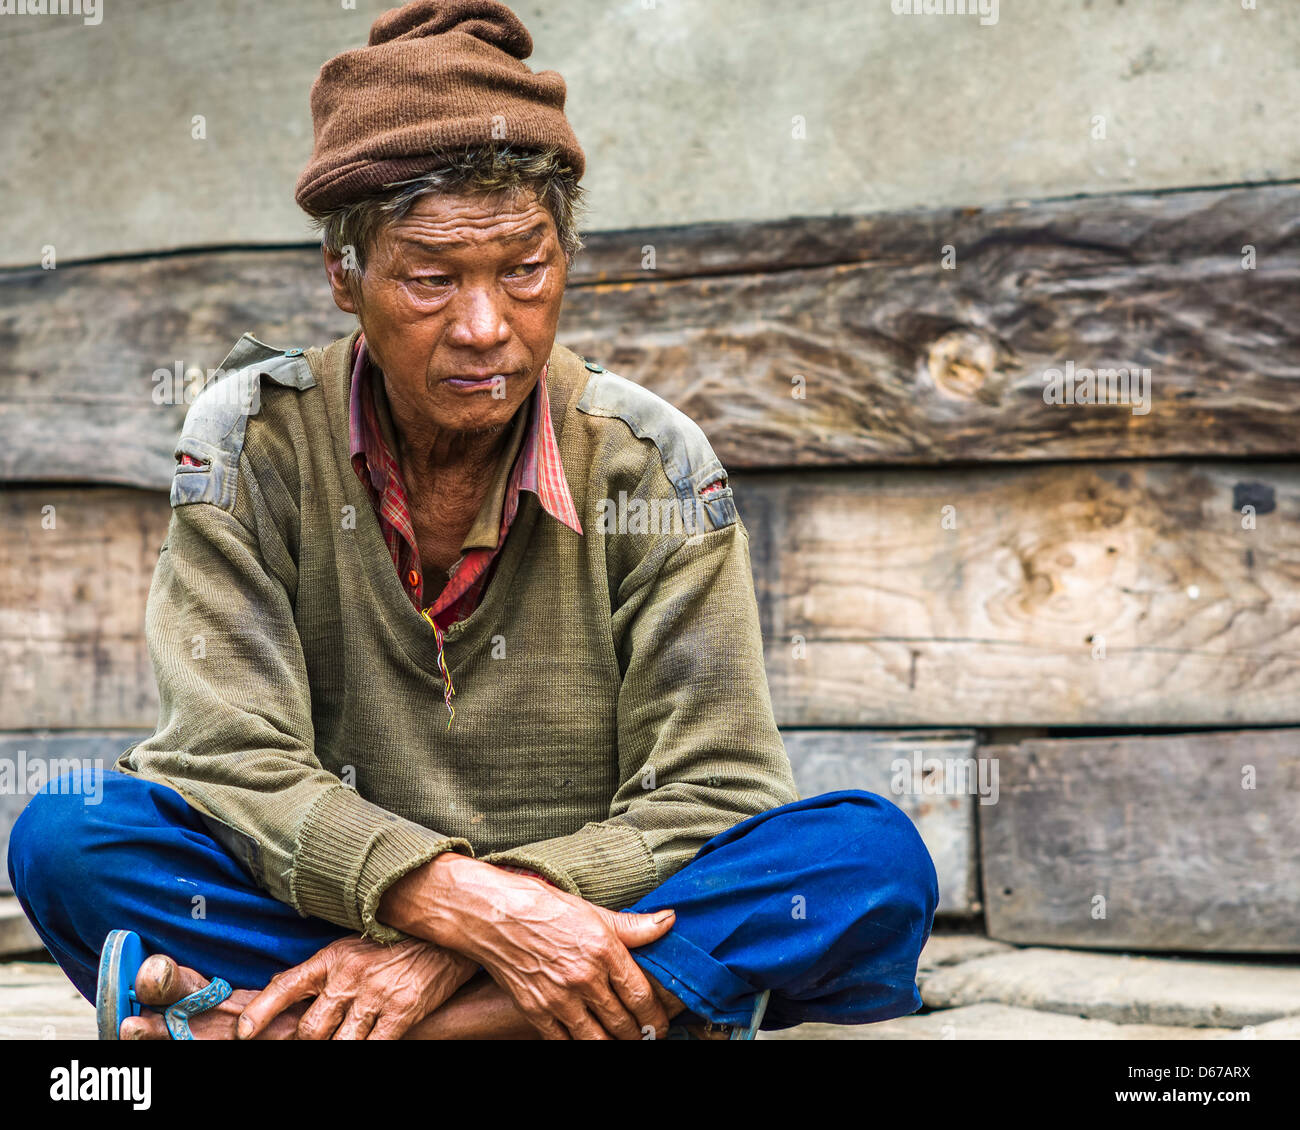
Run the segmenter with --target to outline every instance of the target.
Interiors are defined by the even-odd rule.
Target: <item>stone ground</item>
[[[1006,945],[980,936],[936,934],[926,948],[917,974],[925,1011],[908,1017],[858,1028],[813,1024],[761,1034],[760,1039],[908,1040],[1014,1040],[1019,1039],[1178,1040],[1300,1039],[1300,960],[1213,960],[1139,956]],[[0,960],[0,1039],[95,1039],[94,1013],[54,964],[36,959],[39,944],[12,898],[0,898],[0,955],[22,953],[25,960]]]

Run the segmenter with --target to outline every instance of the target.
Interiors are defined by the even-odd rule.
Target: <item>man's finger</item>
[[[571,1039],[569,1032],[565,1025],[555,1017],[549,1014],[532,1015],[524,1013],[525,1017],[545,1040],[558,1041],[565,1041]]]
[[[668,933],[675,924],[675,912],[670,909],[646,913],[632,913],[611,911],[606,908],[596,907],[596,911],[613,929],[624,946],[630,949],[646,945]]]
[[[381,1013],[364,1039],[371,1041],[385,1041],[400,1040],[409,1032],[416,1022],[415,1016],[410,1012],[399,1010],[392,1010]]]
[[[647,1028],[653,1029],[657,1038],[666,1032],[669,1020],[666,1012],[647,976],[628,951],[624,950],[623,954],[610,965],[610,985],[619,998],[635,1018],[638,1026],[636,1038],[643,1038]]]
[[[327,971],[324,963],[313,957],[306,962],[276,975],[260,993],[245,1006],[237,1026],[236,1034],[238,1039],[251,1039],[257,1036],[275,1016],[294,1003],[320,993],[324,988]]]
[[[323,995],[318,996],[299,1021],[297,1037],[301,1040],[327,1040],[332,1038],[342,1022],[351,1002],[349,998]]]
[[[613,1038],[591,1013],[579,1003],[570,1011],[559,1014],[558,1018],[568,1033],[570,1038],[576,1040],[612,1040]]]
[[[365,1040],[376,1024],[377,1014],[374,1010],[361,1006],[359,1001],[354,1000],[346,1015],[332,1038],[336,1040]]]
[[[597,990],[594,990],[587,1000],[589,1009],[603,1027],[613,1038],[621,1040],[636,1040],[641,1038],[641,1027],[639,1019],[627,1006],[608,981]]]

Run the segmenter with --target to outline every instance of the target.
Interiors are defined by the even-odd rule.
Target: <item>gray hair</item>
[[[570,266],[583,245],[576,227],[585,204],[585,193],[557,149],[522,149],[503,144],[437,152],[438,166],[418,177],[385,185],[383,190],[357,201],[320,211],[309,211],[314,227],[319,231],[323,246],[336,255],[343,255],[346,248],[352,248],[357,268],[364,269],[366,256],[375,237],[385,225],[405,217],[418,199],[434,193],[511,196],[530,189],[550,214],[556,226],[559,242]]]

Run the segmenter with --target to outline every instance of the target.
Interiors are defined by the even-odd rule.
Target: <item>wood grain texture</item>
[[[934,862],[940,889],[939,914],[958,916],[975,914],[980,910],[976,840],[975,798],[972,794],[926,791],[934,782],[916,781],[910,769],[917,754],[923,762],[939,759],[965,762],[976,757],[975,734],[963,731],[786,730],[781,731],[801,796],[806,797],[842,790],[864,790],[882,796],[902,809],[914,823]],[[899,774],[900,763],[906,763],[906,772]]]
[[[1012,207],[637,230],[592,235],[574,268],[558,340],[659,393],[699,422],[731,469],[1184,456],[1295,456],[1300,450],[1300,187],[1272,187],[1069,200]],[[327,342],[351,328],[329,299],[317,249],[195,253],[0,275],[0,481],[96,481],[162,489],[167,484],[185,404],[155,404],[156,370],[212,369],[246,329],[283,348]],[[1139,415],[1123,405],[1045,404],[1042,373],[1072,361],[1078,367],[1150,367],[1151,411]],[[1256,248],[1257,270],[1242,270],[1242,247]],[[940,266],[943,247],[954,248],[956,269]],[[655,250],[655,271],[641,268],[646,246]]]
[[[782,726],[1155,726],[1300,723],[1300,468],[1268,464],[1190,464],[1170,462],[937,471],[808,472],[794,477],[768,473],[733,477],[738,505],[747,527],[774,706]],[[0,493],[0,665],[0,728],[153,726],[157,701],[143,636],[145,598],[170,513],[166,496],[153,491],[28,488]],[[57,530],[40,528],[44,505],[56,506]],[[1255,507],[1254,529],[1242,528],[1246,506]],[[951,506],[956,528],[944,529],[944,507]]]
[[[154,727],[157,717],[157,693],[144,636],[144,613],[148,590],[171,515],[166,494],[110,488],[83,490],[33,488],[0,492],[0,543],[7,548],[0,562],[0,730]]]
[[[647,233],[619,257],[608,253],[588,264],[611,281],[570,295],[566,343],[665,396],[703,426],[726,464],[736,468],[1232,454],[1293,455],[1300,452],[1300,249],[1294,224],[1300,189],[1284,187],[1050,202],[1001,209],[930,212],[705,229],[697,236]],[[1071,361],[1083,367],[1140,365],[1151,369],[1152,401],[1145,416],[1119,407],[1045,404],[1043,372]],[[666,281],[637,287],[647,273],[630,271],[642,244],[655,247]],[[1242,248],[1255,246],[1258,270],[1242,270]],[[807,382],[804,400],[791,395],[796,374]],[[942,268],[944,247],[952,247],[956,269]]]
[[[1172,462],[939,471],[821,472],[733,476],[737,502],[748,530],[776,715],[783,726],[1213,725],[1300,722],[1300,468],[1276,465],[1189,464]],[[1255,507],[1254,529],[1243,528],[1246,506]]]
[[[999,802],[979,809],[982,864],[989,935],[1008,942],[1115,949],[1275,952],[1300,950],[1300,823],[1296,820],[1300,783],[1300,730],[1280,729],[1138,737],[1035,740],[1013,746],[987,747],[982,753],[999,761]]]
[[[195,254],[0,275],[0,436],[0,480],[112,484],[167,489],[175,462],[173,454],[187,408],[206,378],[246,330],[282,348],[332,340],[349,332],[356,322],[333,307],[317,251]]]

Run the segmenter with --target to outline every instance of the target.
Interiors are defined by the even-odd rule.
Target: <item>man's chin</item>
[[[429,389],[428,416],[439,428],[465,434],[466,438],[487,435],[507,427],[528,398],[512,403],[504,398],[493,396],[491,387],[473,390],[453,389],[441,383]]]
[[[513,418],[513,412],[500,416],[497,412],[476,414],[466,413],[448,413],[444,415],[436,412],[431,414],[432,419],[441,431],[454,433],[466,440],[484,439],[502,432],[510,423]],[[498,408],[498,413],[506,410]]]

